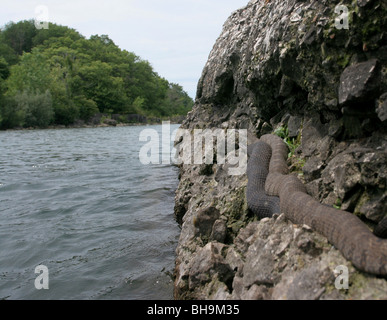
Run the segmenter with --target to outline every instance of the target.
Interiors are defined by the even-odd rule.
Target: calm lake
[[[159,299],[164,300],[173,298],[173,282],[171,276],[174,268],[176,248],[180,230],[174,218],[174,194],[178,184],[178,169],[171,165],[141,165],[139,158],[140,149],[147,143],[139,141],[140,132],[145,129],[155,129],[161,133],[161,126],[121,127],[0,132],[0,299]],[[37,290],[35,286],[35,268],[41,264],[48,268],[49,289]],[[180,126],[172,125],[171,132]]]

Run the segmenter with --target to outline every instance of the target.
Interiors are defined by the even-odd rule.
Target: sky
[[[17,22],[21,20],[30,19],[47,20],[51,22],[73,28],[89,39],[90,35],[100,34],[106,34],[122,49],[133,52],[141,58],[150,62],[156,72],[170,82],[180,84],[191,97],[195,98],[197,84],[209,54],[216,40],[221,33],[223,24],[233,11],[245,6],[249,0],[86,0],[68,0],[64,1],[52,0],[39,1],[31,0],[0,0],[1,7],[0,14],[0,27],[11,21]]]

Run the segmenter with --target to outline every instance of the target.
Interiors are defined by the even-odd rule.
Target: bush
[[[14,99],[17,110],[22,110],[24,114],[24,119],[23,123],[24,127],[46,127],[52,123],[54,116],[51,93],[48,90],[44,93],[34,93],[27,91],[17,93]]]
[[[88,121],[95,115],[99,113],[99,110],[97,105],[96,102],[83,96],[79,96],[74,98],[74,102],[76,106],[79,110],[79,114],[80,118],[81,119],[87,122]]]
[[[8,129],[17,127],[21,127],[24,125],[25,115],[25,110],[20,108],[20,107],[13,98],[7,97],[6,97],[1,101],[0,108],[1,119],[2,118],[0,129]]]
[[[67,126],[72,124],[76,121],[75,120],[79,119],[79,109],[76,104],[75,105],[72,101],[69,101],[65,102],[58,102],[55,106],[54,104],[55,119],[55,123],[58,124],[65,125]]]
[[[49,90],[44,93],[36,93],[26,90],[22,92],[17,92],[14,96],[6,97],[0,97],[0,119],[1,117],[0,128],[5,129],[17,127],[47,127],[53,120],[54,114],[52,106],[52,99]]]

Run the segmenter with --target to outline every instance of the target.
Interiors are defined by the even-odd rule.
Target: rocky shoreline
[[[344,1],[251,0],[246,7],[234,12],[224,25],[223,31],[215,44],[199,81],[195,106],[183,124],[183,128],[192,131],[196,129],[246,129],[248,133],[248,145],[266,133],[282,132],[295,149],[291,151],[288,163],[294,174],[303,180],[310,195],[324,204],[357,214],[372,229],[386,216],[387,198],[387,25],[387,3],[370,0]],[[232,176],[228,175],[228,165],[181,165],[180,170],[180,181],[175,200],[175,214],[182,228],[177,251],[175,274],[175,299],[184,299],[254,300],[289,299],[387,299],[387,280],[362,272],[353,267],[326,239],[306,226],[294,225],[282,215],[260,221],[248,211],[245,194],[247,183],[247,175]],[[337,29],[335,8],[339,3],[348,7],[350,29]],[[348,269],[348,289],[337,289],[338,266]],[[183,139],[179,146],[189,143]]]

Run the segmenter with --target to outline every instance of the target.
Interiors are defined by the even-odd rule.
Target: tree
[[[1,77],[0,79],[0,128],[4,127],[3,126],[2,124],[3,120],[3,115],[5,103],[4,95],[3,94],[5,90],[4,89],[4,81]]]
[[[55,42],[60,39],[64,38],[71,39],[72,42],[85,38],[75,30],[68,27],[59,25],[52,23],[51,22],[48,29],[43,29],[37,30],[35,35],[32,40],[33,48],[40,45],[44,45],[47,40],[46,47],[52,47]]]
[[[141,97],[137,97],[132,104],[130,109],[126,112],[129,114],[140,114],[145,102],[145,99]]]
[[[64,47],[60,47],[58,48],[49,48],[43,51],[43,53],[48,64],[50,69],[50,88],[55,100],[58,99],[65,101],[68,100],[72,100],[73,96],[76,95],[79,90],[74,84],[74,77],[77,73],[79,67],[77,61],[79,56],[77,51]]]
[[[55,122],[56,124],[67,125],[65,126],[70,125],[74,123],[78,118],[79,120],[79,114],[80,114],[78,106],[72,101],[62,101],[58,100],[54,102],[53,106],[55,114]]]
[[[47,91],[44,93],[37,93],[26,90],[22,92],[18,92],[15,96],[5,98],[0,96],[0,117],[1,119],[0,128],[4,129],[18,127],[46,127],[52,123],[54,115],[52,104],[51,94]]]
[[[1,98],[0,105],[1,124],[0,129],[6,129],[18,127],[23,127],[25,118],[25,110],[20,107],[15,101],[14,99],[4,96]]]
[[[25,53],[21,58],[19,63],[11,67],[10,72],[11,73],[7,81],[8,91],[8,95],[15,95],[19,91],[23,92],[24,90],[35,91],[35,92],[39,91],[44,92],[49,89],[51,84],[50,75],[51,70],[49,65],[45,57],[38,49],[34,49],[31,53]]]
[[[94,35],[87,39],[73,29],[51,23],[49,29],[36,30],[33,19],[19,22],[7,24],[0,33],[0,124],[2,128],[16,126],[46,126],[50,123],[69,125],[79,119],[87,121],[96,113],[137,114],[144,116],[161,117],[184,114],[192,108],[193,102],[180,85],[170,83],[156,73],[150,63],[131,52],[121,49],[106,35]]]
[[[84,96],[78,96],[74,98],[74,102],[76,106],[79,110],[79,115],[81,120],[87,121],[91,119],[95,114],[99,113],[99,110],[97,105],[94,100],[88,99]]]
[[[167,94],[167,103],[169,107],[169,114],[176,115],[184,115],[188,113],[192,108],[194,104],[192,100],[179,84],[171,83],[170,82]]]
[[[74,81],[74,85],[82,90],[88,100],[89,99],[95,101],[98,107],[100,112],[104,112],[111,109],[114,113],[119,113],[124,110],[127,100],[124,91],[124,87],[122,78],[112,76],[113,70],[112,66],[104,62],[98,61],[93,61],[92,63],[82,66],[79,70],[78,75]]]
[[[8,65],[8,64],[4,58],[2,57],[0,57],[0,77],[2,80],[6,80],[9,76],[10,75],[10,71]]]
[[[19,60],[19,58],[15,51],[7,44],[6,43],[2,41],[2,34],[0,31],[0,57],[2,57],[6,61],[9,66],[12,65],[17,64],[17,63]]]
[[[34,20],[24,20],[17,23],[11,22],[5,25],[5,27],[2,32],[2,37],[4,42],[10,46],[16,53],[16,54],[21,55],[25,52],[30,52],[33,47],[33,39],[37,32],[34,22]]]

